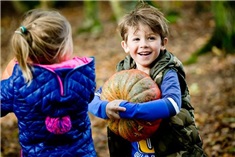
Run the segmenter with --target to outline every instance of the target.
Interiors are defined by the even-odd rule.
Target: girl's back
[[[1,117],[13,111],[18,119],[19,135],[19,141],[22,148],[22,156],[27,157],[43,156],[56,157],[61,156],[72,157],[76,156],[87,157],[97,156],[95,150],[91,134],[90,120],[87,112],[88,108],[88,104],[93,97],[95,89],[95,73],[94,58],[80,57],[71,58],[73,51],[71,28],[70,24],[62,15],[55,11],[32,10],[27,13],[20,27],[14,33],[12,39],[12,47],[17,61],[11,76],[7,79],[1,81],[1,93],[0,97],[1,103]]]

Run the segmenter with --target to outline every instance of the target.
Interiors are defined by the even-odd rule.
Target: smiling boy
[[[132,69],[138,69],[148,74],[158,85],[163,96],[157,100],[141,103],[133,103],[122,100],[116,100],[109,102],[100,100],[99,96],[102,92],[102,87],[97,91],[94,99],[89,105],[89,111],[96,116],[105,119],[111,118],[118,119],[122,118],[131,119],[136,119],[150,121],[161,119],[163,119],[159,129],[149,138],[135,142],[130,142],[115,134],[110,130],[108,128],[108,140],[110,156],[113,157],[145,157],[180,156],[190,156],[195,157],[202,156],[206,156],[202,149],[202,143],[194,119],[193,112],[194,110],[190,103],[188,88],[185,79],[185,75],[183,66],[179,60],[171,53],[166,50],[168,30],[167,21],[162,13],[158,9],[141,2],[136,8],[136,9],[125,15],[118,25],[118,30],[122,38],[121,45],[125,52],[128,54],[125,59],[119,62],[117,66],[117,71]]]

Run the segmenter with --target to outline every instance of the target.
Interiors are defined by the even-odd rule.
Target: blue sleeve
[[[167,107],[167,101],[166,103],[164,99],[161,99],[157,100],[151,101],[144,103],[132,103],[125,101],[120,104],[120,106],[127,108],[125,112],[119,112],[119,114],[121,118],[132,119],[138,119],[150,121],[153,121],[157,119],[160,119],[169,117],[169,111]]]
[[[14,98],[12,92],[13,94],[13,84],[11,79],[5,79],[7,80],[2,80],[1,83],[1,92],[0,96],[1,106],[1,117],[5,116],[6,115],[11,112],[13,112],[13,100]]]
[[[106,107],[108,103],[108,101],[104,101],[100,99],[100,95],[102,91],[101,87],[100,89],[95,92],[95,95],[93,99],[88,105],[88,111],[94,115],[100,118],[107,119],[108,119],[108,117],[106,113]]]
[[[142,103],[132,103],[125,101],[124,101],[119,105],[126,108],[126,112],[119,112],[120,117],[123,118],[131,118],[144,120],[151,121],[153,120],[167,118],[176,115],[179,111],[181,107],[181,93],[180,86],[177,74],[174,70],[169,70],[164,77],[162,83],[160,87],[162,95],[162,98],[160,99]]]

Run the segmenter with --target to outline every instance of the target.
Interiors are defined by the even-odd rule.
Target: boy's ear
[[[123,42],[122,40],[121,45],[122,47],[126,53],[129,53],[129,48],[124,40]]]
[[[165,46],[166,46],[168,42],[168,38],[164,38],[162,42],[162,46],[161,49],[164,50],[165,50]]]

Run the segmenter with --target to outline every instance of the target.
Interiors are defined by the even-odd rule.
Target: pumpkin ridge
[[[125,93],[127,93],[127,99],[132,102],[134,101],[131,101],[133,96],[136,94],[138,94],[138,91],[137,93],[135,88],[139,89],[138,88],[139,84],[141,84],[141,82],[143,82],[144,77],[142,77],[140,78],[134,82],[130,85],[128,83],[128,86],[130,86],[128,90],[129,91]],[[134,95],[131,94],[133,93]],[[141,90],[143,90],[142,88]],[[131,92],[132,90],[133,92]]]
[[[134,99],[138,99],[143,100],[140,102],[151,101],[149,100],[159,99],[161,95],[160,94],[160,90],[158,88],[157,84],[152,84],[152,80],[153,81],[150,77],[145,77],[141,79],[133,86],[132,85],[132,89],[131,92],[128,93],[131,98],[131,102],[139,102],[141,101],[137,101]],[[144,100],[140,98],[142,98],[147,96],[150,95],[151,97],[151,99],[148,99],[144,98]],[[152,92],[156,94],[157,95],[153,95]],[[143,88],[138,88],[140,86]],[[150,93],[152,94],[147,94]],[[140,96],[143,95],[142,97]]]
[[[113,82],[112,80],[111,87],[110,86],[112,95],[114,94],[116,96],[115,99],[120,99],[120,89],[119,85],[120,79],[119,77],[113,77]]]
[[[135,78],[133,79],[134,76],[136,76],[136,72],[140,72],[141,71],[134,69],[130,69],[132,70],[127,70],[129,71],[125,72],[129,74],[129,76],[126,81],[126,85],[127,83],[128,85],[129,86],[125,85],[125,86],[123,90],[126,93],[124,98],[128,101],[132,100],[131,99],[130,90],[131,92],[136,83],[137,83],[141,80],[139,80]],[[141,79],[143,78],[141,75]]]
[[[138,138],[142,135],[138,132],[137,127],[138,129],[138,125],[137,122],[136,124],[134,120],[126,119],[122,119],[120,122],[120,126],[121,126],[123,127],[119,127],[119,131],[120,135],[121,136],[126,139],[132,139],[130,138],[134,135],[135,138],[138,139],[140,139]]]
[[[125,100],[129,101],[128,97],[127,99],[128,93],[129,92],[122,92],[127,90],[126,87],[126,83],[128,82],[129,84],[129,79],[132,77],[129,77],[130,73],[128,70],[128,73],[125,69],[125,71],[120,71],[125,75],[120,79],[123,80],[127,80],[125,82],[123,81],[119,81],[122,83],[120,85],[122,89],[121,96],[122,99]]]
[[[115,99],[113,95],[112,96],[111,87],[106,84],[103,86],[104,87],[102,88],[107,90],[102,90],[102,93],[100,97],[102,100],[111,101]]]
[[[157,91],[153,88],[146,90],[136,94],[137,95],[132,96],[131,101],[132,102],[140,102],[138,103],[149,101],[155,100],[160,98],[157,93]],[[149,94],[150,92],[152,93],[156,93],[156,95]]]
[[[108,124],[108,125],[111,131],[113,131],[115,134],[120,135],[119,130],[119,125],[121,124],[119,124],[121,120],[120,118],[120,120],[109,119],[107,120]]]
[[[126,85],[124,85],[124,87],[123,91],[126,91],[122,93],[124,93],[123,97],[124,95],[124,99],[125,97],[128,102],[130,98],[129,97],[129,91],[131,90],[130,87],[131,89],[131,84],[130,84],[132,77],[127,77],[126,81],[124,82],[127,83],[128,81],[128,86]],[[129,72],[128,71],[129,75],[132,73]],[[131,69],[131,71],[132,71],[132,70]],[[132,74],[132,75],[133,75],[134,74]]]

